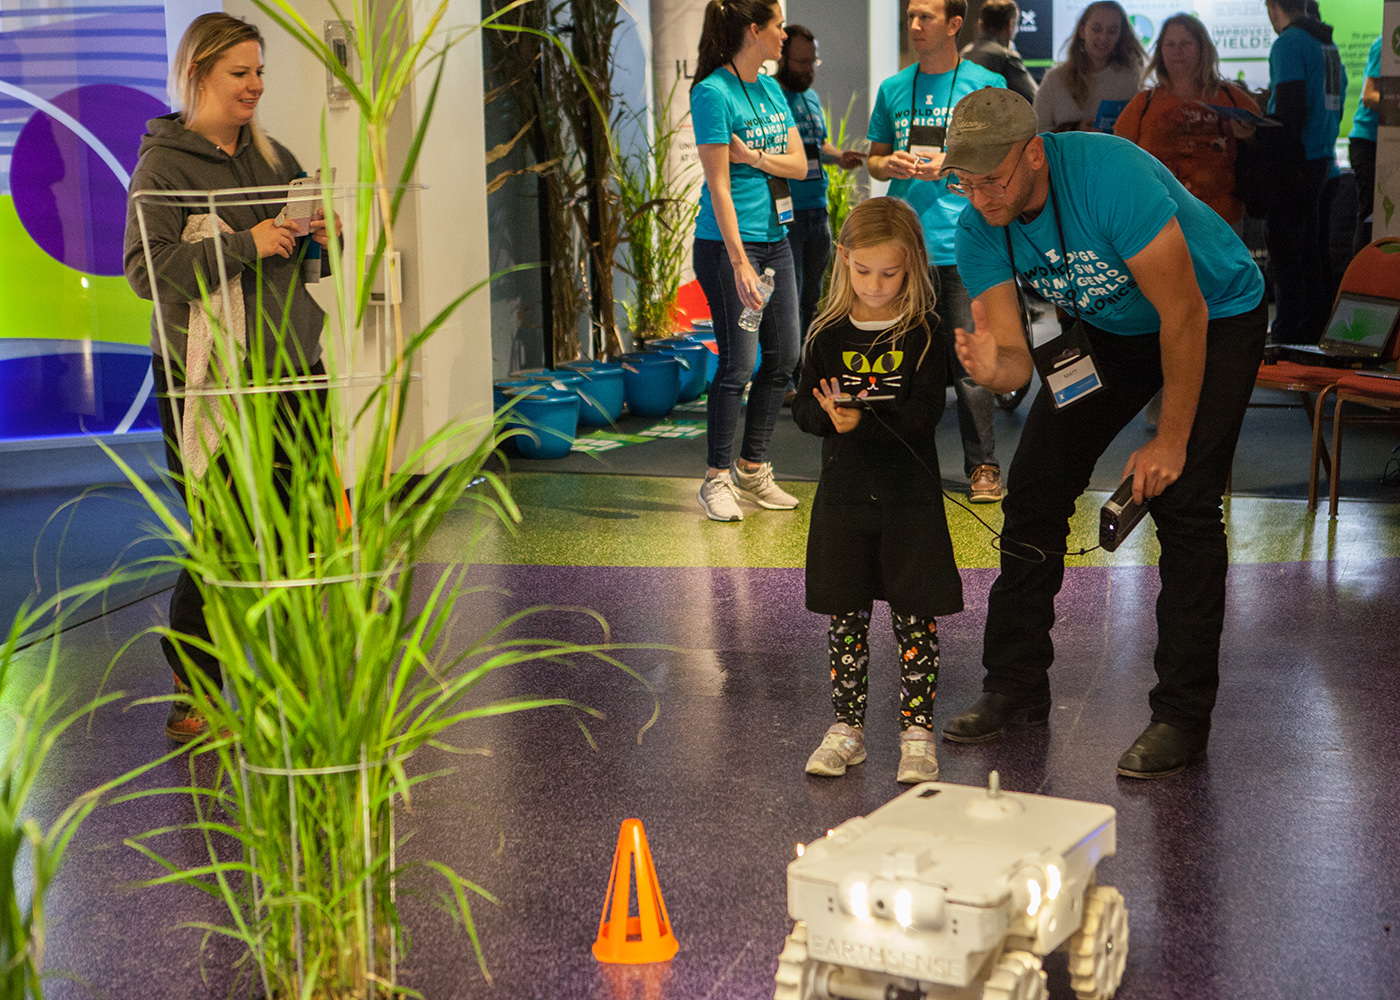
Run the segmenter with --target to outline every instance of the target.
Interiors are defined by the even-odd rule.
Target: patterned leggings
[[[913,615],[902,615],[891,609],[894,631],[899,650],[901,673],[901,731],[912,725],[932,729],[931,711],[937,683],[939,649],[935,619]],[[869,651],[868,636],[871,608],[842,615],[832,615],[829,631],[829,645],[832,685],[832,699],[837,721],[858,728],[862,728],[867,700]]]

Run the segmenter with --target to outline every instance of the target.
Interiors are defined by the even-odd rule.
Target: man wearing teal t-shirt
[[[1283,128],[1261,129],[1257,137],[1274,170],[1267,213],[1267,242],[1276,308],[1272,337],[1275,343],[1316,343],[1320,337],[1330,311],[1330,264],[1324,259],[1320,231],[1320,209],[1324,188],[1334,161],[1347,78],[1332,36],[1332,27],[1306,15],[1306,0],[1266,0],[1266,11],[1278,36],[1269,53],[1270,93],[1267,111]]]
[[[947,122],[954,106],[964,95],[985,87],[1006,87],[1006,79],[958,55],[957,36],[967,9],[966,0],[910,0],[907,17],[909,42],[920,60],[881,84],[869,125],[870,152],[867,165],[872,178],[890,181],[889,194],[908,202],[920,216],[937,296],[936,309],[945,330],[969,323],[968,298],[960,278],[953,252],[953,235],[966,202],[949,191],[941,173]],[[995,398],[960,371],[948,338],[948,365],[954,381],[966,472],[970,481],[970,498],[975,502],[996,502],[1002,498],[1001,471],[995,455]]]
[[[1184,769],[1205,750],[1218,684],[1228,559],[1220,505],[1238,435],[1263,351],[1266,319],[1262,277],[1243,243],[1216,212],[1189,193],[1160,161],[1119,136],[1083,132],[1037,135],[1038,119],[1030,104],[1009,90],[984,90],[960,101],[951,121],[944,165],[972,207],[960,219],[955,254],[972,301],[975,326],[956,330],[957,353],[968,374],[996,393],[1016,391],[1039,369],[1043,385],[1030,407],[1009,473],[1001,541],[1001,571],[990,591],[984,642],[984,696],[943,730],[949,741],[976,743],[994,739],[1010,724],[1044,724],[1049,716],[1055,598],[1062,584],[1070,518],[1104,450],[1160,389],[1164,394],[1156,436],[1131,454],[1122,477],[1132,476],[1133,500],[1146,501],[1160,541],[1156,684],[1149,696],[1152,722],[1118,761],[1118,774],[1136,778],[1163,777]],[[1032,350],[1016,283],[1019,275],[1075,319],[1072,327]]]
[[[808,171],[803,179],[790,182],[794,210],[792,223],[788,226],[788,240],[792,250],[798,291],[800,328],[804,337],[815,316],[832,247],[832,238],[827,205],[827,179],[822,163],[832,163],[844,170],[854,169],[864,161],[864,155],[856,150],[842,151],[830,142],[820,99],[813,87],[818,60],[816,39],[810,30],[800,25],[788,24],[785,29],[787,35],[775,78],[781,87],[803,142]],[[792,386],[794,390],[800,371],[800,363],[793,376]]]

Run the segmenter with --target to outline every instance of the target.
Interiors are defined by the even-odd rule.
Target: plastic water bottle
[[[756,332],[759,328],[764,309],[771,297],[775,286],[774,277],[775,271],[767,267],[758,281],[758,287],[762,302],[758,308],[746,308],[739,319],[740,328],[749,332]]]

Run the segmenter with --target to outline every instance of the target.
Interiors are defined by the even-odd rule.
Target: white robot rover
[[[1128,944],[1127,910],[1118,890],[1094,883],[1097,863],[1115,852],[1115,810],[1109,806],[1001,790],[994,771],[985,789],[931,781],[917,786],[865,817],[855,817],[804,849],[788,867],[789,914],[796,922],[780,957],[775,1000],[1045,1000],[1047,992],[1041,957],[1062,946],[1067,947],[1072,986],[1079,1000],[1109,1000],[1123,976]]]

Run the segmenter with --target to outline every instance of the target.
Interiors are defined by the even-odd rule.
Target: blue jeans
[[[744,385],[751,382],[740,457],[748,462],[765,462],[773,428],[782,407],[788,381],[801,353],[797,293],[792,255],[787,239],[772,243],[744,243],[744,249],[753,268],[761,274],[767,268],[773,269],[775,287],[756,334],[742,330],[737,323],[745,307],[739,297],[732,267],[723,241],[695,239],[693,253],[694,269],[711,310],[718,353],[718,369],[708,392],[707,459],[710,468],[726,469],[731,465]],[[762,361],[756,373],[754,367],[760,343],[762,347]]]
[[[969,378],[956,356],[953,331],[956,326],[970,331],[973,326],[969,296],[961,281],[955,265],[933,265],[931,273],[937,298],[935,309],[941,320],[945,338],[948,369],[956,395],[958,420],[964,455],[965,474],[970,475],[976,467],[985,464],[1000,467],[995,455],[994,417],[996,402],[992,392]]]

